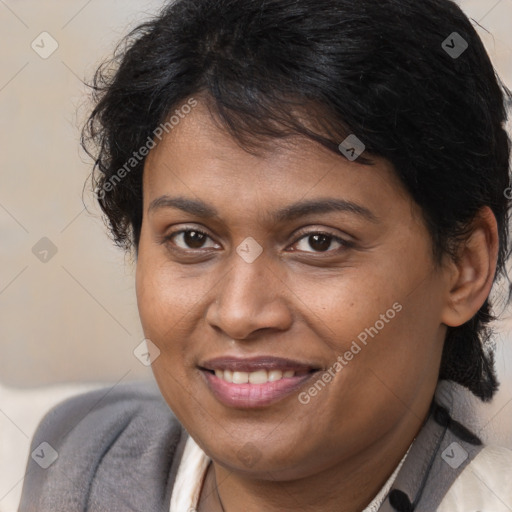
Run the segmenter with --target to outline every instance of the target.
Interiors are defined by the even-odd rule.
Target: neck
[[[294,512],[298,509],[306,509],[312,512],[359,512],[368,506],[386,482],[400,462],[422,425],[427,413],[421,420],[416,416],[412,422],[409,414],[406,421],[361,452],[352,457],[313,475],[293,480],[278,480],[269,471],[266,478],[251,478],[228,469],[213,461],[209,466],[201,494],[199,512],[230,512],[242,510],[246,512]]]

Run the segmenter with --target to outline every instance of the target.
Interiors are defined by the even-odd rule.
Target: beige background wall
[[[0,256],[0,453],[9,453],[15,467],[0,466],[0,511],[14,510],[30,436],[40,414],[59,398],[80,388],[43,388],[60,383],[105,383],[150,377],[150,372],[131,353],[143,338],[138,320],[133,283],[133,268],[107,238],[96,208],[92,207],[92,215],[85,211],[81,199],[83,183],[90,170],[90,163],[78,146],[78,126],[87,112],[86,91],[80,80],[91,76],[100,60],[111,51],[115,42],[133,26],[162,4],[160,0],[0,0]],[[461,4],[469,15],[491,33],[478,29],[503,80],[512,88],[512,0],[464,0]],[[512,438],[512,418],[512,319],[499,325],[500,334],[497,338],[499,371],[504,384],[494,404],[483,408],[482,414],[490,419],[499,418],[504,425],[496,435],[504,440]],[[34,40],[34,48],[44,56],[58,43],[56,51],[45,60],[30,46]]]
[[[85,211],[81,198],[83,183],[90,170],[90,163],[77,144],[78,128],[88,109],[87,94],[79,79],[91,77],[96,66],[128,28],[161,5],[161,1],[40,0],[19,2],[3,0],[0,4],[1,63],[0,76],[0,146],[2,150],[0,198],[0,338],[2,346],[0,361],[0,381],[10,386],[29,387],[59,382],[104,380],[115,381],[128,372],[127,379],[145,376],[146,371],[131,354],[143,337],[138,321],[133,284],[133,267],[107,237],[97,209],[91,200],[86,201],[94,214]],[[470,14],[493,34],[484,36],[498,69],[506,82],[512,86],[512,0],[501,0],[492,11],[482,18],[496,2],[488,0],[468,0],[464,4]],[[36,38],[44,30],[58,42],[59,48],[44,60],[31,48],[31,42],[50,49],[50,39]],[[49,251],[46,262],[40,261],[45,250]],[[32,252],[35,245],[39,258]]]
[[[117,380],[129,371],[127,378],[138,377],[146,371],[132,355],[132,350],[143,337],[139,326],[133,289],[133,272],[130,265],[125,266],[122,252],[113,247],[107,238],[96,208],[94,217],[85,212],[81,197],[83,184],[90,170],[90,163],[78,146],[78,125],[87,112],[86,91],[79,80],[91,77],[99,61],[112,50],[114,43],[134,24],[161,5],[160,1],[39,0],[35,1],[10,1],[0,2],[1,65],[0,72],[0,146],[2,150],[0,200],[0,338],[2,345],[0,361],[0,381],[11,386],[26,387],[65,381]],[[32,41],[44,30],[58,42],[59,48],[49,57],[43,60],[31,47]],[[44,236],[56,246],[57,254],[42,263],[31,251]],[[35,43],[50,49],[50,42],[38,38]]]

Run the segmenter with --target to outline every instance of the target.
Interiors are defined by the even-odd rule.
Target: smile
[[[266,407],[289,396],[300,389],[318,370],[318,368],[308,364],[281,358],[269,357],[261,357],[248,359],[228,358],[218,358],[205,362],[200,368],[208,388],[216,399],[224,405],[237,408],[251,408]]]
[[[225,370],[216,369],[215,372],[216,377],[228,383],[241,384],[264,384],[268,382],[275,382],[287,378],[291,378],[300,373],[293,370],[259,370],[252,372],[248,372]]]

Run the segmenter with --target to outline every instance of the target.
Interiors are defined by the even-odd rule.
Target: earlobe
[[[487,206],[481,209],[471,224],[470,235],[461,244],[456,260],[450,263],[451,275],[448,285],[446,305],[442,313],[442,321],[446,326],[457,327],[470,320],[478,311],[489,295],[493,282],[496,270],[499,244],[498,231],[496,219],[491,209]]]

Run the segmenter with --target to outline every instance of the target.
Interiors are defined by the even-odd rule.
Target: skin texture
[[[143,188],[144,215],[137,263],[137,298],[144,333],[161,351],[152,368],[163,396],[192,437],[213,460],[201,494],[200,511],[219,511],[216,485],[225,511],[359,511],[369,504],[404,455],[426,417],[436,384],[447,325],[460,325],[473,316],[489,294],[496,263],[497,246],[496,221],[488,208],[475,220],[474,231],[455,262],[446,258],[442,265],[434,265],[431,242],[418,206],[414,204],[395,176],[391,164],[379,158],[374,166],[362,166],[300,137],[270,142],[261,155],[248,154],[214,122],[202,102],[149,153],[144,169]],[[298,400],[298,394],[312,384],[265,408],[246,410],[222,405],[210,391],[197,365],[218,356],[250,357],[268,355],[295,359],[328,370],[362,332],[376,323],[396,302],[403,307],[337,374],[333,380],[305,405]],[[294,202],[330,197],[353,202],[373,212],[374,222],[351,212],[314,213],[281,223],[271,222],[269,214]],[[154,200],[164,195],[201,200],[216,208],[218,215],[206,219],[174,208],[148,209]],[[248,264],[235,250],[248,237],[254,238],[264,250],[254,262]],[[347,247],[328,237],[324,252],[308,235],[324,232],[353,244]],[[166,236],[184,229],[205,231],[208,237],[197,243],[180,233],[164,241]],[[240,455],[249,451],[253,460],[249,466]]]

